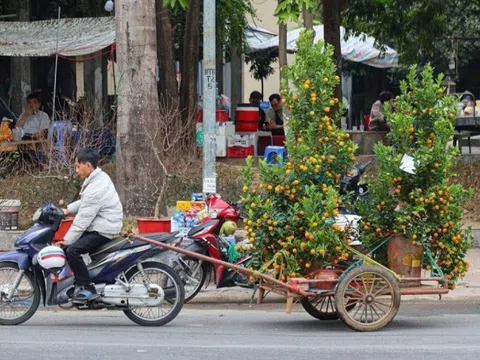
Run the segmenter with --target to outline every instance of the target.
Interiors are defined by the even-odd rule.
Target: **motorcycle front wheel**
[[[137,324],[143,326],[163,326],[175,319],[183,307],[185,299],[185,295],[183,283],[177,273],[170,266],[156,262],[146,262],[142,264],[143,268],[143,273],[136,267],[132,268],[126,275],[128,281],[131,283],[145,284],[145,279],[148,283],[157,285],[161,287],[165,294],[165,298],[160,305],[153,307],[132,307],[128,310],[124,311],[125,315],[131,320]]]
[[[23,323],[30,319],[35,313],[39,306],[41,297],[39,285],[35,280],[33,274],[29,271],[25,271],[19,280],[18,276],[21,274],[16,263],[0,263],[0,325],[18,325]],[[9,296],[13,289],[13,293],[10,299]]]

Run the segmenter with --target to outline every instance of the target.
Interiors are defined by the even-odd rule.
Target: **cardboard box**
[[[219,136],[227,136],[225,137],[231,136],[235,134],[235,127],[233,123],[234,122],[222,122],[216,124],[216,135]]]
[[[231,136],[235,134],[235,127],[233,122],[217,122],[216,125],[216,136],[227,136],[225,137]],[[197,133],[203,131],[203,123],[197,123],[196,125],[196,129]]]

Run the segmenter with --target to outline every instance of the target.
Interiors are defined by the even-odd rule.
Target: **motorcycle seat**
[[[113,239],[105,244],[96,249],[90,256],[97,256],[101,254],[112,253],[121,250],[129,249],[134,248],[148,244],[141,240],[136,239],[132,240],[128,238],[119,237]],[[161,242],[169,242],[175,239],[178,232],[172,233],[159,233],[139,234],[139,236],[147,238],[153,240]]]

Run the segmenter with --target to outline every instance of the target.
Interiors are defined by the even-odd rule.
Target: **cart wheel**
[[[401,299],[400,290],[398,282],[390,272],[379,266],[361,266],[346,273],[344,278],[339,283],[335,295],[335,304],[339,316],[346,325],[357,331],[376,331],[388,325],[394,318],[399,308]],[[351,305],[355,305],[353,309],[349,309]]]
[[[312,298],[308,297],[301,298],[301,303],[303,307],[309,315],[320,320],[335,320],[340,319],[336,309],[335,304],[335,300],[333,294],[328,296],[321,296]],[[356,303],[350,304],[348,302],[346,306],[348,311],[351,311],[355,307]]]

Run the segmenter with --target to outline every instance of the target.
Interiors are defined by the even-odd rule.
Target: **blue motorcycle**
[[[72,303],[72,297],[75,285],[73,274],[67,263],[62,267],[45,269],[40,266],[38,255],[52,244],[54,236],[64,218],[63,211],[52,204],[46,204],[37,210],[33,218],[34,225],[15,241],[15,250],[0,255],[0,325],[17,325],[25,322],[35,314],[42,298],[44,307],[58,305],[63,308],[76,308],[80,310],[89,310],[106,309],[123,311],[128,318],[137,324],[144,326],[162,326],[173,320],[180,312],[184,303],[184,286],[177,273],[168,266],[152,259],[166,250],[138,240],[131,240],[127,238],[117,238],[100,247],[91,255],[91,262],[88,267],[92,279],[100,296],[92,302]],[[150,239],[162,242],[173,242],[176,238],[177,233],[168,234],[162,233],[145,235]]]

